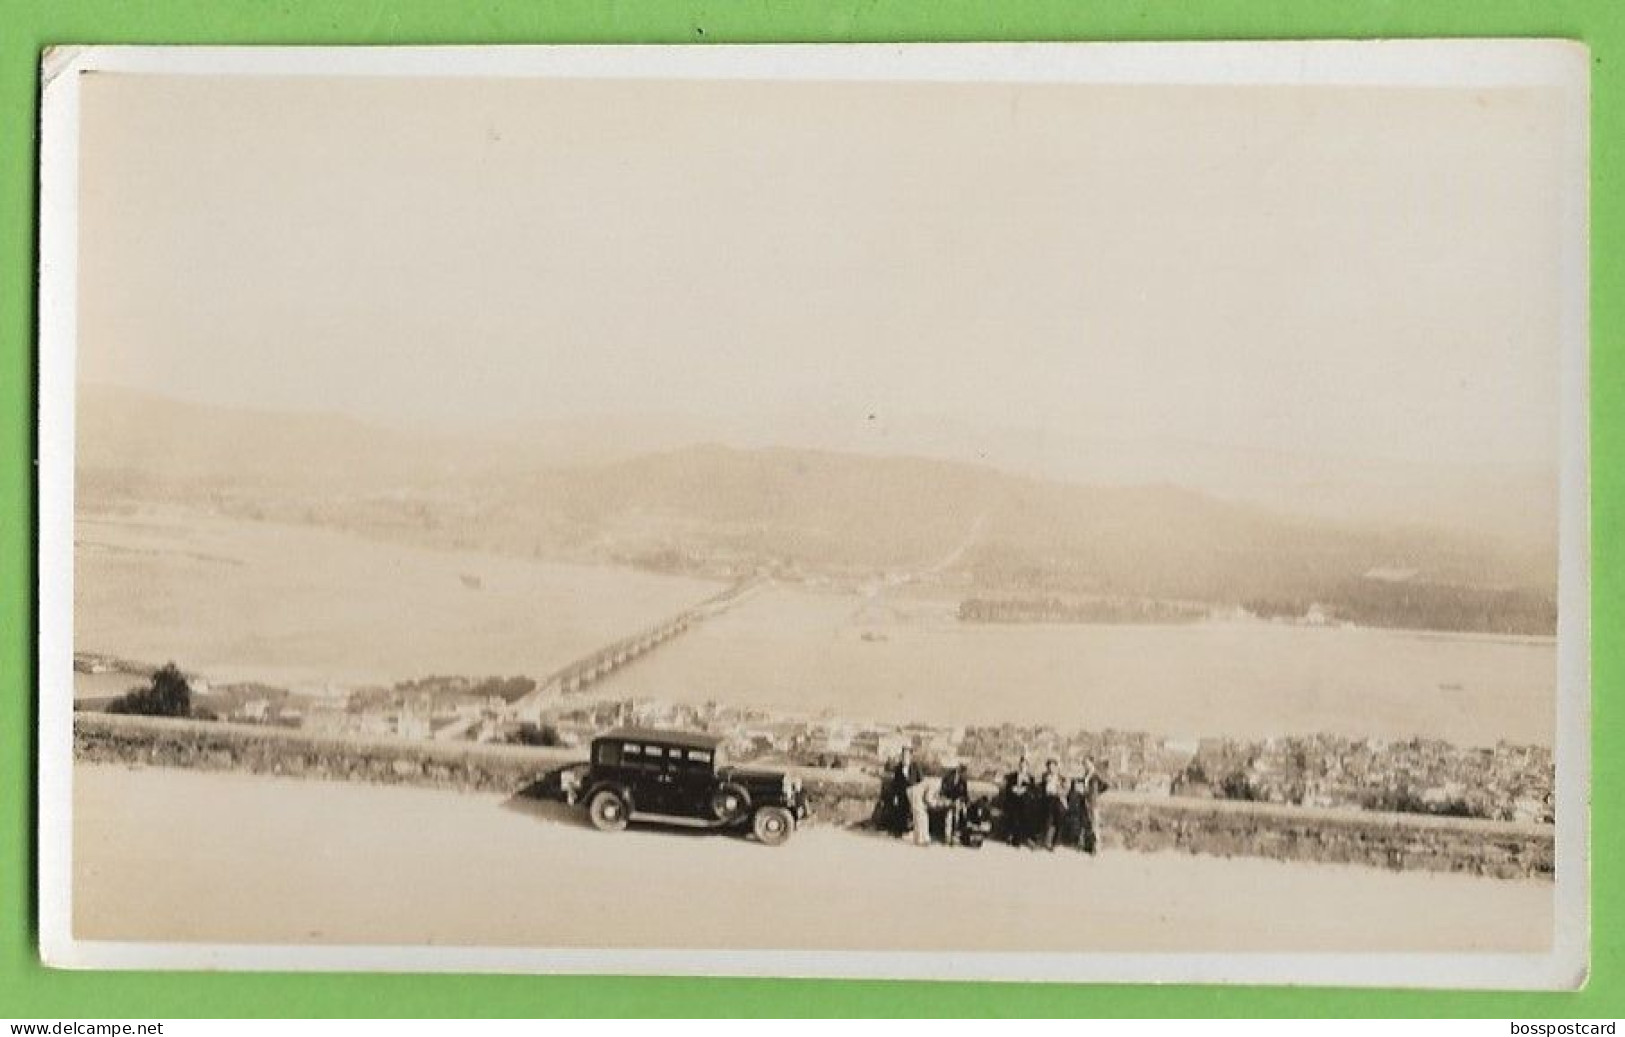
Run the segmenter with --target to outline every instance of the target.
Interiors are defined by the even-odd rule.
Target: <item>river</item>
[[[1389,738],[1435,737],[1463,745],[1491,745],[1500,740],[1551,746],[1557,709],[1555,640],[1250,623],[1169,625],[973,624],[957,621],[949,602],[811,591],[780,585],[698,628],[600,685],[602,693],[698,702],[709,699],[880,720],[965,724],[1018,723],[1150,731],[1169,736],[1223,735],[1254,738],[1320,732]]]

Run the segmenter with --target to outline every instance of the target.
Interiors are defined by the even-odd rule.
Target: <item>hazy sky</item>
[[[394,423],[466,424],[605,413],[908,415],[926,414],[1116,440],[1190,441],[1348,456],[1556,465],[1559,183],[1563,175],[1557,95],[1538,92],[1305,88],[147,78],[102,73],[84,81],[80,377],[229,405],[344,412]]]

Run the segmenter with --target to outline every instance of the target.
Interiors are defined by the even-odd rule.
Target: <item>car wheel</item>
[[[783,807],[767,806],[757,811],[753,818],[753,831],[758,840],[766,845],[775,846],[780,845],[787,841],[794,830],[794,819],[790,812]]]
[[[630,807],[626,800],[614,789],[604,789],[597,792],[591,797],[588,808],[589,817],[594,827],[602,831],[617,832],[626,829],[630,816]]]
[[[711,797],[710,808],[714,819],[724,824],[731,824],[745,818],[750,806],[749,794],[742,788],[735,785],[724,785],[717,789]]]

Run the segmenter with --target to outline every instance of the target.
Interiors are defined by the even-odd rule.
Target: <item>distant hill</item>
[[[522,444],[544,464],[598,464],[671,449],[678,444],[712,443],[747,449],[784,446],[871,457],[903,457],[968,462],[1043,481],[1097,486],[1170,485],[1287,514],[1369,525],[1411,524],[1468,530],[1527,548],[1551,544],[1556,537],[1557,472],[1524,463],[1444,463],[1422,453],[1407,459],[1324,456],[1302,453],[1289,441],[1249,447],[1169,438],[1101,438],[1055,432],[1040,420],[1007,414],[1003,422],[929,413],[876,415],[829,408],[702,418],[679,414],[581,418],[539,418],[502,429],[509,443]]]
[[[592,468],[541,473],[509,497],[510,504],[543,510],[551,497],[580,529],[643,531],[651,543],[702,544],[764,554],[800,564],[930,568],[952,555],[951,569],[972,575],[981,584],[1219,600],[1306,593],[1380,569],[1403,568],[1414,582],[1538,586],[1546,572],[1538,555],[1503,551],[1495,543],[1448,531],[1358,526],[1287,516],[1169,486],[1095,487],[1040,481],[963,463],[901,458],[880,458],[776,448],[748,451],[701,445]]]
[[[1494,538],[1446,529],[1348,523],[1281,513],[1167,485],[1112,487],[1046,481],[964,462],[773,447],[746,450],[703,443],[597,463],[562,467],[549,444],[408,435],[337,417],[237,412],[92,389],[82,396],[79,429],[80,496],[86,502],[154,499],[208,504],[255,517],[312,521],[379,535],[533,555],[624,561],[655,568],[712,572],[765,566],[808,574],[931,573],[984,594],[1058,592],[1226,603],[1263,603],[1282,614],[1346,600],[1365,623],[1391,613],[1409,625],[1526,631],[1547,613],[1555,579],[1555,551],[1541,547],[1513,548]],[[1509,627],[1494,620],[1501,611],[1525,616]],[[1428,620],[1443,609],[1473,618]],[[1373,571],[1405,578],[1366,579]]]

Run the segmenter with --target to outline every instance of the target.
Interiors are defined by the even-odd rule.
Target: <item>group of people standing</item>
[[[1073,845],[1092,855],[1098,851],[1098,803],[1100,795],[1110,789],[1093,758],[1085,758],[1081,774],[1069,777],[1060,772],[1058,759],[1047,759],[1043,774],[1034,774],[1027,758],[1023,755],[1014,771],[1006,775],[1001,792],[1005,839],[1013,846],[1041,846],[1052,851],[1058,843]]]
[[[1005,778],[998,797],[1004,838],[1012,846],[1042,846],[1052,852],[1057,844],[1074,845],[1090,855],[1098,850],[1098,800],[1110,787],[1092,758],[1085,759],[1082,772],[1070,778],[1061,774],[1057,759],[1049,759],[1041,776],[1033,773],[1025,755]],[[886,779],[878,812],[883,825],[923,846],[931,842],[932,814],[939,813],[944,844],[958,845],[968,829],[988,813],[984,804],[972,802],[966,768],[962,763],[949,768],[933,789],[909,748],[904,747]]]

